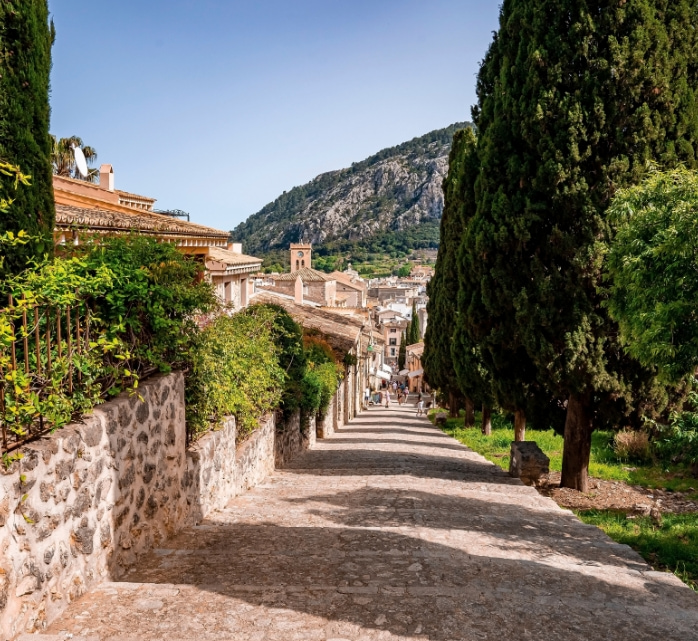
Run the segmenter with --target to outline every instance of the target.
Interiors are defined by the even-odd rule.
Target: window
[[[395,348],[391,348],[390,351],[390,355],[394,357],[396,352]]]
[[[398,345],[397,344],[397,339],[395,338],[390,338],[389,341],[389,345],[394,346]]]
[[[397,333],[397,329],[393,328],[391,328],[390,331],[391,334]]]

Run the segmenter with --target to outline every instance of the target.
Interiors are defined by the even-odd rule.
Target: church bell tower
[[[294,272],[304,268],[311,268],[312,266],[311,260],[312,256],[312,245],[304,243],[292,243],[290,246],[290,258],[291,272]]]

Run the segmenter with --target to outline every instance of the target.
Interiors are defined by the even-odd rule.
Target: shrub
[[[211,425],[218,425],[229,415],[237,417],[238,437],[242,437],[254,430],[260,417],[275,408],[281,399],[284,388],[284,372],[279,365],[274,326],[277,319],[273,310],[260,306],[254,306],[233,316],[221,315],[202,331],[192,352],[192,365],[186,381],[186,406],[188,431],[193,435],[200,434],[208,430]]]
[[[0,364],[4,373],[5,409],[2,419],[21,437],[41,416],[45,427],[57,428],[86,412],[107,396],[115,395],[127,388],[136,391],[140,375],[156,370],[165,371],[189,364],[191,346],[198,333],[196,314],[212,310],[216,302],[212,288],[199,278],[201,266],[178,252],[174,246],[146,237],[104,238],[73,249],[75,254],[47,260],[2,283],[2,288],[13,293],[15,304],[0,311]],[[43,367],[38,367],[35,349],[28,350],[30,373],[25,375],[24,368],[12,369],[8,353],[13,342],[22,349],[22,335],[19,322],[24,312],[32,320],[35,306],[39,308],[38,336],[45,337],[48,323],[54,324],[50,371],[46,341],[41,341],[39,357]],[[89,349],[67,351],[66,310],[69,305],[72,312],[74,333],[76,318],[83,319],[84,340],[89,340]],[[56,331],[57,309],[61,309],[63,336],[59,353]]]
[[[698,412],[696,412],[696,395],[692,392],[691,397],[693,401],[690,410],[672,413],[668,424],[664,425],[657,423],[653,423],[654,432],[653,447],[654,451],[659,458],[666,462],[686,464],[698,469]]]
[[[651,458],[651,452],[649,438],[648,434],[643,431],[635,431],[623,430],[615,434],[613,448],[617,457],[622,460],[630,460],[640,462],[645,462]]]

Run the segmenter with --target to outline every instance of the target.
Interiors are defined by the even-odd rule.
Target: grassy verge
[[[588,510],[577,513],[584,522],[601,527],[614,541],[632,546],[654,569],[671,571],[692,588],[698,591],[698,513],[682,514],[665,514],[661,525],[657,525],[648,517],[627,518],[625,513],[612,510]],[[613,433],[596,431],[593,435],[589,475],[599,479],[624,482],[631,485],[692,493],[692,488],[698,487],[698,481],[683,468],[655,463],[640,464],[619,460],[612,447]],[[443,428],[445,432],[494,463],[508,471],[510,446],[514,438],[513,425],[502,415],[492,415],[492,436],[484,436],[478,427],[464,429],[463,418],[449,419]],[[552,431],[531,431],[527,432],[527,438],[535,440],[550,459],[550,471],[561,471],[563,439]]]
[[[671,491],[694,492],[691,488],[698,488],[698,480],[692,477],[685,468],[654,463],[641,464],[619,459],[612,448],[613,436],[611,432],[595,431],[592,437],[592,447],[589,471],[591,476],[599,479],[624,482],[629,484],[650,488],[666,489]],[[482,434],[479,427],[464,428],[462,418],[449,419],[444,427],[444,431],[497,465],[508,471],[510,446],[514,438],[513,426],[503,415],[494,414],[492,418],[492,436],[486,436]],[[561,471],[563,443],[563,438],[551,430],[545,431],[529,430],[526,438],[534,440],[550,459],[550,471]],[[479,416],[476,422],[479,426]]]
[[[603,530],[616,542],[627,544],[637,551],[656,569],[671,571],[694,590],[698,591],[698,514],[664,514],[661,525],[657,525],[648,517],[639,517],[629,520],[624,513],[606,510],[589,510],[579,512],[578,516],[586,523],[595,525]]]

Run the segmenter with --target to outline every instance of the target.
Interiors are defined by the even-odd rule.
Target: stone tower
[[[304,243],[292,243],[290,246],[290,258],[291,272],[298,271],[299,269],[312,267],[311,261],[312,255],[312,245]]]

